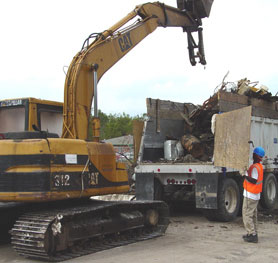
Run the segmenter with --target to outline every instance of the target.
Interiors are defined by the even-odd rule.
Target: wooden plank
[[[273,110],[260,107],[253,106],[252,109],[252,116],[262,117],[265,118],[278,119],[278,112],[274,111]]]
[[[249,106],[244,108],[229,112],[224,113],[217,115],[216,120],[215,134],[214,157],[214,166],[227,167],[242,170],[248,168],[249,162],[249,153],[250,147],[249,143],[250,137],[251,115],[252,108],[253,107]]]
[[[219,111],[220,113],[224,112],[228,112],[231,111],[245,107],[247,106],[244,104],[239,103],[234,101],[230,101],[220,100],[218,101]]]
[[[159,118],[162,119],[182,120],[183,119],[182,114],[187,113],[187,108],[189,112],[189,113],[194,109],[197,107],[190,103],[182,103],[170,101],[163,100],[159,100]],[[148,98],[146,99],[147,111],[147,115],[150,117],[157,118],[157,110],[156,106],[157,104],[157,100],[155,99]]]
[[[246,96],[233,93],[230,92],[220,91],[218,93],[218,98],[219,102],[221,100],[226,101],[233,102],[241,104],[248,105],[248,97]]]
[[[141,141],[143,130],[144,125],[144,121],[134,120],[133,121],[133,132],[134,150],[134,162],[136,162],[137,161],[140,148]]]
[[[158,98],[156,101],[156,132],[159,133],[160,131],[160,102],[161,102]]]
[[[253,106],[252,111],[252,116],[256,116],[260,117],[278,119],[277,102],[271,102],[264,100],[255,98],[251,98],[244,95],[235,94],[230,92],[219,91],[218,96],[218,100],[219,112],[227,112],[232,110],[239,109],[246,106],[251,105]]]

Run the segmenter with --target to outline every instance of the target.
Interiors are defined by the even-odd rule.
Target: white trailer
[[[135,169],[136,181],[136,199],[162,199],[169,203],[183,201],[194,201],[197,208],[201,208],[209,220],[232,221],[241,210],[243,186],[242,188],[243,179],[241,175],[249,166],[252,162],[253,147],[260,146],[265,149],[266,155],[263,160],[264,170],[264,180],[261,207],[273,210],[277,197],[278,153],[278,114],[276,110],[276,103],[266,103],[259,99],[250,99],[245,96],[220,92],[217,96],[216,110],[223,113],[216,115],[215,127],[213,157],[211,161],[186,162],[162,161],[163,155],[163,145],[166,137],[174,137],[178,139],[184,132],[184,116],[180,118],[172,112],[180,113],[185,104],[164,101],[164,110],[161,102],[149,99],[148,108],[149,120],[145,121],[141,139],[137,165]]]

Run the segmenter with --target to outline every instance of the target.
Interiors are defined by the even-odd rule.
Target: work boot
[[[246,239],[249,235],[250,234],[246,234],[241,237],[244,239]]]
[[[251,234],[250,235],[248,234],[246,235],[244,235],[243,238],[245,242],[256,243],[258,243],[258,236],[256,233],[255,235]]]

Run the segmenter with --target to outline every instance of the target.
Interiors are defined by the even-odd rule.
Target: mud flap
[[[195,196],[196,200],[196,208],[211,209],[217,209],[217,199],[218,179],[218,174],[196,174]]]
[[[154,200],[154,174],[148,173],[136,173],[136,180],[135,184],[136,194],[136,200]]]

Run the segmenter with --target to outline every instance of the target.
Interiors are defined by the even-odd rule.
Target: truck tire
[[[203,211],[206,218],[212,221],[216,221],[227,222],[232,221],[237,217],[240,207],[240,196],[239,189],[238,185],[236,181],[230,178],[226,178],[222,180],[221,180],[219,185],[218,192],[217,200],[218,204],[218,209],[207,209]]]
[[[260,205],[265,209],[272,210],[275,208],[275,204],[277,199],[277,180],[274,174],[270,173],[266,173],[264,177],[263,188],[261,197],[260,201]]]

